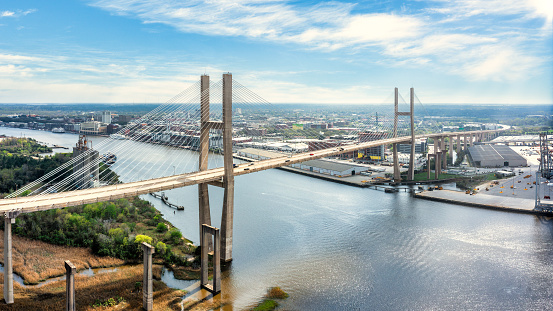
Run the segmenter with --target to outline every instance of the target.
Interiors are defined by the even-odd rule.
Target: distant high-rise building
[[[102,123],[111,124],[111,112],[109,111],[103,111],[102,114]]]

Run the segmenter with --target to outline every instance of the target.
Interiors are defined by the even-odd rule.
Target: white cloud
[[[492,69],[493,57],[478,52],[493,49],[496,45],[509,46],[512,56],[520,56],[521,68],[530,70],[543,62],[534,57],[523,57],[525,48],[523,41],[512,42],[512,35],[495,32],[484,25],[470,23],[472,17],[496,15],[505,16],[522,15],[526,18],[545,18],[550,20],[553,15],[551,8],[553,0],[463,0],[453,1],[439,0],[430,3],[437,6],[421,10],[429,14],[407,14],[408,10],[404,7],[401,14],[387,13],[353,13],[354,4],[334,2],[323,2],[316,5],[300,7],[286,1],[271,1],[249,0],[231,1],[227,0],[213,1],[192,0],[184,2],[165,0],[150,1],[142,0],[95,0],[92,5],[122,15],[134,16],[146,23],[162,23],[173,26],[183,32],[223,36],[240,36],[289,44],[298,44],[308,49],[316,48],[325,51],[344,51],[350,54],[362,51],[375,52],[391,58],[396,65],[409,64],[417,66],[429,66],[464,76],[474,73],[480,79],[496,79],[496,71]],[[523,77],[504,66],[502,76],[507,79]],[[447,27],[448,23],[466,20],[466,29]],[[509,26],[509,19],[490,20]],[[476,64],[487,64],[479,70],[475,69]],[[523,30],[518,37],[526,36]],[[502,52],[498,57],[508,52]]]
[[[16,12],[12,11],[8,11],[8,10],[0,12],[0,18],[5,17],[14,17],[25,16],[29,14],[33,13],[37,11],[36,9],[28,9],[30,10],[23,11],[19,10]]]
[[[15,16],[15,12],[11,11],[4,11],[0,13],[0,17],[13,17]]]
[[[474,52],[480,56],[475,61],[467,63],[463,69],[463,73],[468,79],[479,80],[486,80],[503,81],[508,80],[513,81],[523,79],[530,71],[535,70],[538,65],[543,61],[535,57],[526,55],[508,46],[500,45],[494,46],[483,46]]]
[[[289,40],[332,50],[348,46],[369,45],[378,45],[397,42],[398,40],[416,37],[422,32],[423,23],[418,19],[410,17],[404,17],[388,14],[367,14],[363,15],[354,15],[347,19],[339,27],[329,28],[311,28],[296,36],[291,37]]]

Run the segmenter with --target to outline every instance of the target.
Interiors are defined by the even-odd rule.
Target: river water
[[[278,285],[291,295],[283,304],[284,309],[297,310],[553,310],[553,224],[550,219],[527,215],[506,213],[415,199],[402,192],[392,194],[344,185],[273,169],[237,177],[235,181],[235,201],[233,262],[223,274],[223,297],[230,299],[235,310],[241,310],[259,301],[269,287]],[[170,200],[185,207],[185,211],[176,211],[161,204],[159,200],[145,196],[189,239],[198,242],[197,186],[166,191]],[[19,136],[23,134],[36,139],[70,147],[76,143],[78,135],[0,128],[0,134]],[[222,189],[210,187],[212,225],[219,227],[222,201]],[[160,147],[168,156],[191,151]]]

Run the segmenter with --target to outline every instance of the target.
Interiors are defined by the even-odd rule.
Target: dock
[[[534,209],[535,201],[532,199],[512,197],[505,196],[503,197],[480,193],[473,195],[467,194],[461,191],[447,190],[437,190],[433,191],[425,191],[418,193],[414,193],[413,196],[417,198],[436,201],[467,206],[483,208],[510,212],[530,214],[545,216],[553,216],[552,212],[536,210]]]
[[[150,193],[149,194],[156,198],[160,199],[164,204],[170,207],[174,208],[178,210],[184,210],[184,207],[179,205],[174,204],[170,202],[169,201],[167,196],[166,196],[164,192],[161,192],[161,195],[156,193],[152,193],[154,192]]]

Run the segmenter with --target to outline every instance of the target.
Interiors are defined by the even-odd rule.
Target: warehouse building
[[[367,167],[358,166],[344,163],[340,163],[321,159],[317,159],[315,160],[310,160],[300,163],[292,164],[291,167],[327,175],[342,177],[354,175],[358,174],[362,172],[368,171],[369,168]]]
[[[238,156],[245,157],[250,159],[259,160],[263,160],[275,158],[284,157],[288,155],[282,153],[260,149],[252,148],[244,148],[237,151]]]
[[[527,160],[513,150],[509,146],[501,145],[476,145],[469,148],[469,153],[473,163],[477,167],[501,167],[508,166],[512,167],[523,166],[527,166]]]

